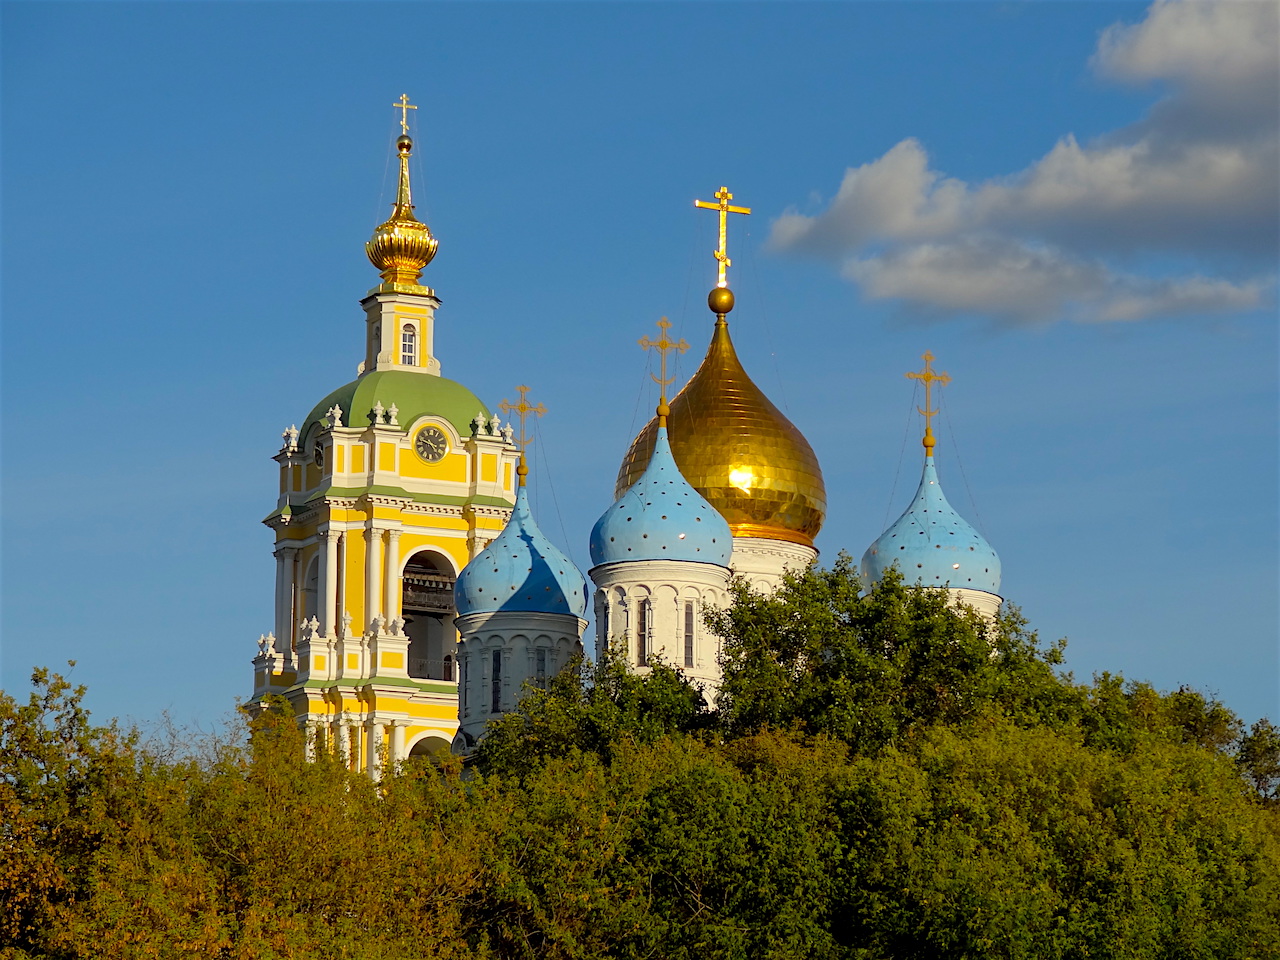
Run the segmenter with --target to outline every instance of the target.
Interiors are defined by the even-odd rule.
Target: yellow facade
[[[515,500],[513,479],[518,450],[485,405],[461,384],[444,378],[432,345],[438,298],[416,278],[435,251],[435,239],[411,214],[406,137],[397,142],[402,157],[400,190],[393,218],[379,227],[369,245],[369,257],[382,271],[383,282],[364,297],[364,360],[358,378],[325,396],[299,427],[289,427],[276,459],[280,466],[277,508],[263,521],[274,531],[277,564],[275,630],[259,641],[253,704],[270,694],[285,697],[309,732],[312,747],[340,751],[354,767],[375,773],[382,762],[450,745],[458,729],[457,648],[452,586],[461,569],[503,530]]]

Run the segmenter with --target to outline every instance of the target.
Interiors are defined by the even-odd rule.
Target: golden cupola
[[[733,537],[775,539],[811,547],[825,517],[825,486],[817,458],[804,436],[753,382],[742,367],[730,338],[726,316],[733,306],[733,293],[726,287],[714,288],[708,300],[717,317],[710,345],[702,364],[670,404],[669,441],[676,463],[686,479],[728,521]],[[618,474],[615,496],[619,497],[642,475],[654,448],[658,425],[656,417],[635,437]]]
[[[750,208],[729,205],[734,196],[723,185],[715,195],[717,203],[695,201],[695,206],[719,212],[719,246],[714,255],[718,265],[718,282],[707,298],[716,320],[711,343],[702,364],[670,404],[669,440],[674,458],[683,476],[728,521],[733,537],[779,540],[811,548],[825,517],[825,486],[817,458],[804,436],[769,400],[744,371],[730,338],[726,317],[734,306],[734,296],[727,283],[726,214],[751,214]],[[635,438],[620,468],[614,495],[619,498],[643,473],[654,448],[659,423],[654,418]]]
[[[397,196],[391,217],[376,228],[371,238],[366,244],[367,255],[382,277],[383,283],[378,289],[384,292],[431,292],[418,283],[423,268],[434,258],[439,242],[433,237],[428,227],[414,216],[408,162],[412,152],[413,140],[405,132],[398,138],[396,144],[399,157],[399,176]]]

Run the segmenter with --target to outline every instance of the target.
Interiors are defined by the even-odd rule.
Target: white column
[[[274,633],[278,640],[278,647],[287,645],[288,631],[288,615],[286,595],[286,590],[288,586],[286,551],[282,546],[274,551],[276,562],[275,595],[275,621]]]
[[[335,747],[335,754],[344,766],[351,767],[355,754],[352,748],[354,744],[350,735],[351,718],[346,712],[333,715],[332,731]]]
[[[378,557],[378,548],[381,542],[381,531],[373,526],[371,520],[370,527],[365,531],[366,551],[365,627],[367,630],[380,612],[379,604],[381,597]]]
[[[308,761],[314,761],[316,757],[316,721],[309,717],[303,721],[304,744],[305,756]]]
[[[300,607],[302,595],[302,585],[300,581],[301,561],[301,553],[300,549],[294,549],[290,566],[291,574],[290,578],[291,592],[289,607],[290,624],[287,633],[286,656],[293,659],[299,634],[299,624],[302,614]]]
[[[399,763],[404,759],[405,731],[404,721],[398,720],[390,721],[391,731],[390,747],[388,753],[388,762],[392,764]]]
[[[384,615],[389,620],[400,616],[400,599],[398,595],[400,586],[399,573],[399,540],[401,531],[390,528],[387,532],[386,554],[384,569],[384,584],[385,592]]]
[[[323,539],[322,549],[323,555],[320,570],[319,592],[322,598],[319,611],[320,630],[321,636],[331,637],[336,627],[338,556],[337,548],[340,532],[336,530],[328,529],[322,533]]]
[[[276,567],[275,634],[277,638],[277,651],[288,660],[292,658],[292,640],[294,629],[293,599],[295,586],[294,582],[297,548],[281,546],[275,551]]]
[[[382,763],[382,739],[383,723],[370,718],[366,726],[367,737],[366,750],[366,769],[369,776],[375,780],[380,779]]]

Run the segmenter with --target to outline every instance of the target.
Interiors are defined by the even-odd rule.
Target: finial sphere
[[[712,312],[718,315],[728,314],[733,309],[735,300],[732,291],[727,287],[721,287],[717,286],[711,290],[708,296],[708,305]]]
[[[400,153],[407,154],[411,152],[413,143],[412,139],[406,135],[402,135],[397,139],[396,144],[397,148]]]

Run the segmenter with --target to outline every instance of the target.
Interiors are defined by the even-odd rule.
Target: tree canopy
[[[27,701],[0,695],[0,955],[33,958],[646,958],[1179,958],[1280,957],[1280,733],[1265,719],[1247,729],[1223,704],[1189,687],[1166,693],[1107,674],[1083,684],[1061,670],[1061,645],[1043,646],[1014,610],[990,621],[890,576],[864,597],[847,557],[830,569],[805,571],[768,598],[737,585],[732,606],[707,617],[724,642],[724,682],[714,699],[664,663],[635,674],[616,658],[571,667],[490,727],[474,758],[408,762],[375,783],[329,756],[305,762],[301,732],[283,707],[245,720],[245,735],[176,751],[157,749],[131,731],[93,724],[81,706],[83,691],[42,670]]]

